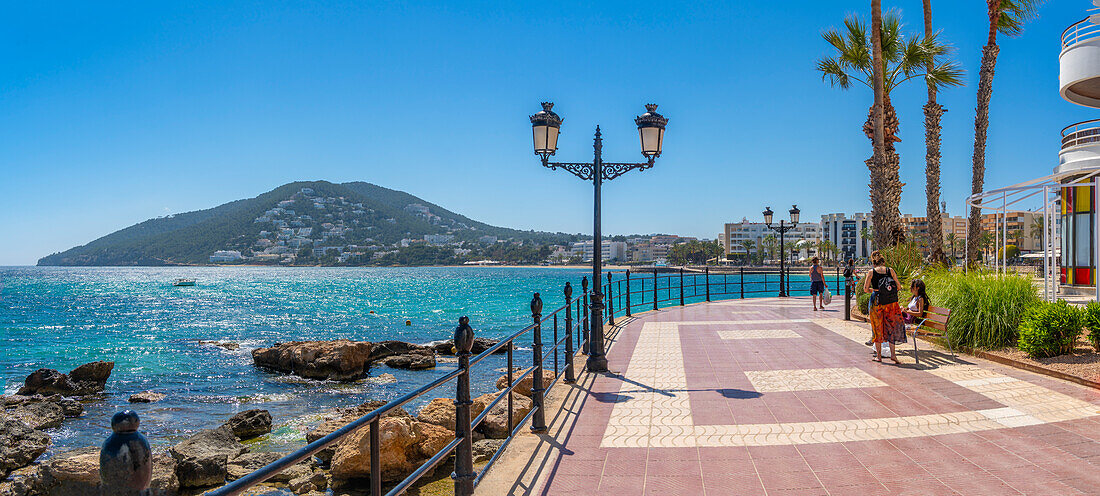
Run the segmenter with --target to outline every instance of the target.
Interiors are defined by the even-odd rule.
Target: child
[[[925,283],[921,279],[916,279],[911,282],[910,287],[911,298],[904,312],[905,323],[919,325],[926,316],[928,308],[930,305],[930,300],[927,295]]]

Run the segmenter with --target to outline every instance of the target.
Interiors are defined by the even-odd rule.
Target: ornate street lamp
[[[591,163],[550,162],[549,157],[555,155],[562,119],[552,111],[553,102],[542,102],[543,110],[529,117],[533,132],[534,152],[541,157],[543,166],[555,170],[560,167],[585,181],[592,180],[594,187],[593,268],[593,287],[590,306],[589,354],[586,363],[587,370],[594,372],[607,372],[602,316],[603,306],[601,288],[602,262],[601,205],[601,186],[603,181],[609,181],[635,169],[643,170],[653,167],[655,159],[661,155],[665,130],[668,120],[656,112],[657,104],[646,104],[646,113],[635,118],[641,144],[641,152],[648,160],[642,163],[615,163],[602,161],[602,139],[599,126],[596,127],[594,142],[594,159]]]
[[[785,253],[785,233],[795,228],[799,221],[800,211],[795,204],[789,211],[791,221],[790,225],[786,224],[784,220],[780,220],[779,226],[772,226],[774,213],[768,206],[763,213],[765,226],[780,234],[779,250],[780,254],[780,288],[779,297],[787,297],[785,267],[784,261],[786,257]]]

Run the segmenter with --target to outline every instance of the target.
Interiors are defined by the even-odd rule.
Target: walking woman
[[[896,355],[896,336],[900,328],[901,340],[904,340],[904,327],[902,314],[898,302],[898,294],[899,280],[894,270],[886,266],[885,258],[876,250],[871,257],[873,268],[869,276],[864,277],[864,291],[872,294],[873,305],[870,316],[875,352],[874,361],[882,363],[882,342],[890,342],[891,359],[897,364],[901,364]]]
[[[819,264],[819,257],[814,256],[812,260],[812,265],[810,269],[810,277],[811,283],[810,288],[810,292],[813,302],[814,311],[818,311],[820,301],[820,308],[824,310],[823,292],[827,287],[822,268]]]

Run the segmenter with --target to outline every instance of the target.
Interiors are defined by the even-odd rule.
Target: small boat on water
[[[195,286],[195,280],[193,279],[179,278],[181,279],[177,279],[173,282],[173,286],[179,287],[190,286]]]

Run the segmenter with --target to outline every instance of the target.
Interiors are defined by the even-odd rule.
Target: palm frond
[[[932,82],[937,88],[941,88],[949,86],[962,86],[965,72],[957,61],[945,61],[931,68],[933,69],[925,75],[927,81]]]
[[[1038,10],[1046,0],[1001,0],[1001,15],[999,16],[998,31],[1003,34],[1014,37],[1023,33],[1023,25],[1034,19],[1038,16]]]
[[[904,36],[902,32],[904,25],[901,19],[900,12],[895,9],[891,9],[884,14],[882,24],[882,34],[881,39],[884,62],[897,62],[900,58],[905,43]]]
[[[839,87],[846,90],[850,87],[851,83],[850,78],[841,62],[836,59],[830,58],[825,58],[818,61],[817,68],[822,74],[822,79],[829,82],[831,85]]]

